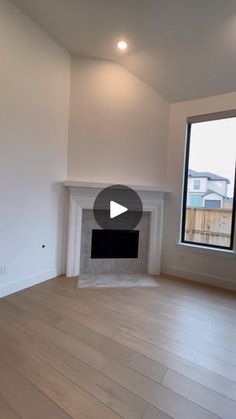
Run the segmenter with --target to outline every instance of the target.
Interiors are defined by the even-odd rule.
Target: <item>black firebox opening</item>
[[[138,256],[139,230],[103,230],[93,229],[92,232],[91,258],[137,258]]]

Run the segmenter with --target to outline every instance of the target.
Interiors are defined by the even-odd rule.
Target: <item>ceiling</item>
[[[236,0],[230,0],[54,0],[15,0],[15,3],[61,44],[69,50],[72,54],[116,61],[152,87],[157,90],[171,102],[194,99],[236,90]],[[116,43],[120,38],[125,38],[129,43],[129,49],[124,53],[119,52],[115,47]]]

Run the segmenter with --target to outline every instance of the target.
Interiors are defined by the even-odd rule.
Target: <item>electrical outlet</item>
[[[0,279],[3,279],[5,277],[6,273],[6,266],[4,265],[0,265]]]

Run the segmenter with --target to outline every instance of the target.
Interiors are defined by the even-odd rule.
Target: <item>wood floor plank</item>
[[[230,347],[232,352],[236,353],[236,338],[235,334],[229,333],[231,334],[225,334],[227,333],[223,330],[215,332],[208,330],[207,330],[204,337],[204,341],[211,344],[221,348],[226,349],[226,350]]]
[[[234,332],[236,325],[236,293],[174,279],[159,278],[162,287],[114,289],[77,289],[75,280],[62,277],[36,286],[0,300],[0,419],[57,418],[103,418],[162,419],[197,419],[234,418],[236,409],[236,357]]]
[[[155,296],[156,301],[146,301],[144,296],[144,301],[140,298],[133,297],[126,294],[118,294],[119,290],[111,297],[106,289],[106,292],[109,295],[99,294],[95,300],[94,296],[88,298],[88,304],[94,304],[96,314],[103,313],[105,316],[108,311],[121,319],[128,314],[130,319],[135,322],[136,325],[141,322],[148,329],[153,325],[157,331],[157,327],[162,325],[174,328],[176,323],[178,329],[185,327],[187,330],[187,324],[191,327],[190,331],[195,329],[196,333],[200,330],[199,329],[206,326],[206,322],[196,321],[191,317],[189,312],[186,313],[183,307],[179,310],[174,312],[172,316],[169,315],[173,306],[166,304],[164,309],[162,300]],[[147,313],[146,306],[150,306]],[[134,294],[137,289],[134,289]]]
[[[172,369],[174,371],[212,390],[217,392],[222,395],[236,401],[236,383],[233,381],[221,375],[211,371],[198,365],[191,364],[186,362],[185,363],[181,362],[171,362],[167,363]]]
[[[13,410],[19,414],[19,416],[25,419],[43,419],[41,418],[50,419],[69,419],[69,416],[46,396],[10,366],[0,361],[0,395]]]
[[[236,366],[236,352],[234,351],[229,350],[229,347],[226,349],[204,341],[201,341],[199,347],[199,352],[215,357],[230,364],[234,366]]]
[[[193,330],[193,326],[187,328],[185,324],[181,323],[176,327],[172,320],[165,318],[163,321],[163,317],[158,312],[158,316],[153,317],[146,315],[146,322],[141,324],[141,321],[137,322],[139,328],[136,333],[141,333],[145,330],[145,338],[154,343],[158,341],[158,336],[160,335],[166,338],[172,339],[178,342],[194,348],[198,345],[203,332],[199,330]],[[63,308],[61,303],[57,302],[55,297],[53,300],[43,299],[28,289],[27,294],[28,298],[36,302],[41,300],[44,306],[52,308],[55,311],[70,319],[77,321],[98,332],[106,336],[111,337],[119,332],[120,327],[115,328],[115,322],[108,322],[107,314],[99,317],[99,313],[96,311],[96,316],[83,315],[73,308],[64,305]],[[128,327],[123,324],[122,326],[124,330],[128,331]],[[139,318],[140,314],[144,319],[140,307],[137,309],[141,311],[137,317]],[[131,318],[129,310],[129,320]],[[150,327],[152,323],[154,327]],[[132,329],[131,332],[135,333]]]
[[[220,359],[205,353],[199,352],[196,359],[196,364],[208,369],[233,381],[236,382],[236,366],[234,366]]]
[[[40,293],[40,291],[36,293],[31,291],[33,289],[27,289],[25,295],[25,297],[33,302],[40,303],[41,307],[49,307],[55,312],[66,318],[76,321],[79,321],[80,323],[102,335],[107,336],[110,338],[118,333],[117,329],[112,325],[107,322],[101,322],[98,318],[94,316],[92,317],[87,314],[82,313],[69,305],[69,300],[66,301],[62,304],[60,300],[58,301],[57,297],[53,296],[50,300],[46,298],[46,300]]]
[[[138,366],[133,364],[136,356],[129,352],[121,347],[117,347],[110,341],[101,337],[96,334],[92,335],[93,339],[91,341],[91,332],[74,323],[63,320],[61,325],[64,325],[64,330],[71,333],[75,337],[77,336],[83,339],[84,336],[86,342],[91,345],[95,345],[96,348],[100,350],[104,350],[106,354],[110,355],[116,359],[129,366],[135,367],[134,366],[144,374],[154,379],[158,382],[160,382],[165,372],[165,367],[160,368],[160,364],[154,365],[146,365],[145,359],[141,359]],[[214,374],[203,369],[199,369],[185,363],[181,362],[177,359],[174,367],[172,362],[167,362],[167,366],[173,368],[179,372],[189,377],[193,376],[196,381],[211,388],[216,391],[218,391],[227,396],[235,399],[235,383],[225,379],[221,376]],[[141,364],[143,368],[139,368]],[[152,372],[150,375],[150,369]],[[154,366],[155,370],[153,371]]]
[[[182,300],[180,301],[176,299],[173,295],[167,296],[162,294],[162,289],[157,288],[157,293],[155,287],[152,293],[155,294],[155,300],[153,299],[153,295],[146,289],[134,288],[131,293],[128,289],[127,293],[121,293],[119,289],[114,297],[122,301],[132,305],[133,306],[139,308],[139,307],[144,310],[149,304],[150,308],[147,315],[154,313],[158,314],[161,311],[167,314],[171,314],[173,318],[179,317],[180,321],[182,320],[186,322],[189,317],[190,322],[194,325],[199,322],[205,324],[209,319],[209,315],[199,310],[198,306],[195,310],[193,306],[189,307],[184,305]]]
[[[69,306],[82,313],[83,314],[90,314],[92,310],[91,309],[91,308],[87,306],[87,303],[85,299],[80,294],[80,290],[69,291],[69,293],[66,289],[62,289],[59,287],[55,287],[53,288],[45,286],[41,288],[41,290],[44,294],[44,298],[48,298],[49,300],[54,299],[54,296],[56,296],[58,301],[60,301],[62,305],[65,304],[69,304]],[[34,292],[35,292],[39,291],[35,289]],[[76,293],[76,295],[73,294]]]
[[[65,319],[61,322],[57,325],[72,336],[80,338],[85,340],[88,344],[105,353],[108,357],[107,361],[108,363],[110,357],[129,367],[135,369],[145,375],[160,383],[166,371],[166,368],[158,362],[154,362],[151,360],[130,350],[124,346],[113,340],[109,339],[85,329],[75,322]]]
[[[173,369],[189,377],[194,374],[196,381],[208,386],[208,387],[234,399],[235,399],[235,385],[230,381],[228,381],[221,376],[212,374],[206,370],[198,370],[192,366],[182,362],[178,358],[175,360],[175,364],[173,367],[173,359],[167,358],[167,362],[164,364]],[[91,332],[76,325],[72,322],[68,322],[66,319],[62,321],[62,327],[64,324],[64,330],[71,333],[72,336],[77,336],[81,338],[85,337],[85,341],[90,345],[95,345],[95,348],[99,350],[104,350],[106,354],[115,354],[115,359],[129,366],[131,361],[134,367],[134,360],[138,357],[131,354],[133,353],[127,353],[124,348],[115,346],[113,342],[103,338],[99,339],[99,336],[95,334],[91,341]],[[164,372],[164,367],[160,368],[160,364],[147,366],[145,360],[141,361],[135,367],[141,372],[158,382],[160,382]],[[165,362],[162,357],[159,361]],[[101,343],[98,342],[101,340]],[[155,365],[155,369],[153,369]]]
[[[164,413],[150,405],[149,405],[143,417],[143,419],[173,419],[173,416],[172,418],[168,415]]]
[[[65,289],[47,287],[43,286],[36,290],[35,287],[29,288],[26,292],[25,296],[41,297],[41,303],[45,302],[50,303],[50,302],[60,304],[64,309],[68,308],[74,310],[78,313],[85,315],[90,314],[91,310],[87,303],[86,299],[82,299],[82,295],[78,294],[74,295],[72,292],[68,293]]]
[[[16,318],[12,309],[13,303],[7,302],[4,308],[4,312],[11,317],[12,316],[20,323],[24,325],[32,331],[37,330],[37,333],[41,335],[42,337],[54,342],[67,351],[73,354],[80,359],[92,366],[96,369],[100,370],[104,366],[106,362],[106,356],[100,352],[95,349],[76,339],[47,323],[39,319],[32,316],[28,313],[24,311],[21,315]],[[1,303],[0,305],[0,312],[2,309]]]
[[[119,385],[79,360],[63,349],[51,342],[43,338],[39,335],[31,332],[30,339],[24,339],[24,335],[19,335],[19,339],[23,338],[22,343],[30,350],[62,374],[67,377],[76,384],[96,398],[116,411],[125,417],[129,417],[134,410],[138,418],[139,412],[143,412],[146,406],[146,402],[145,402]],[[15,321],[11,319],[11,323],[10,333],[14,334]]]
[[[153,331],[151,338],[151,333],[147,338],[146,328],[144,324],[142,327],[142,333],[140,330],[140,322],[136,320],[136,324],[130,319],[128,325],[126,321],[128,316],[123,314],[118,316],[111,313],[109,317],[110,321],[115,319],[117,327],[123,332],[142,339],[148,343],[151,339],[155,342],[150,342],[150,347],[158,346],[160,348],[165,349],[177,355],[181,356],[186,359],[193,361],[196,357],[197,351],[196,349],[191,347],[191,345],[185,345],[174,340],[165,337],[160,335],[157,330],[155,336]],[[107,318],[107,314],[104,314],[104,319]]]
[[[0,417],[4,419],[20,419],[20,417],[6,404],[4,400],[0,397]]]
[[[16,318],[9,316],[5,313],[5,310],[2,311],[2,303],[0,299],[0,330],[3,332],[12,339],[16,341],[21,344],[22,342],[29,341],[31,340],[33,335],[32,331],[17,321]]]
[[[28,315],[22,323],[28,326],[35,330],[43,337],[52,341],[73,354],[81,360],[93,366],[98,370],[100,370],[104,363],[98,363],[94,361],[90,362],[89,354],[84,355],[81,351],[76,350],[77,345],[71,349],[71,344],[68,350],[68,344],[71,340],[70,338],[66,339],[66,333],[73,337],[72,343],[75,342],[74,338],[82,339],[89,345],[90,351],[94,348],[100,355],[104,354],[102,359],[105,363],[107,360],[107,356],[112,357],[128,366],[133,368],[146,375],[158,382],[160,382],[165,372],[165,367],[154,361],[137,353],[135,353],[131,350],[110,339],[105,338],[93,332],[88,329],[84,329],[71,321],[67,324],[62,322],[61,324],[66,326],[62,329],[66,332],[63,335],[63,341],[59,333],[59,339],[55,338],[57,334],[55,329],[49,328],[45,324],[30,316],[30,320]],[[11,306],[8,305],[4,310],[10,315],[12,315]],[[68,341],[65,345],[64,339]],[[18,318],[17,318],[13,316],[17,322]],[[83,342],[80,346],[84,347]],[[21,329],[21,334],[24,334]],[[20,312],[22,316],[24,313]],[[0,328],[1,326],[1,320],[0,322]],[[89,346],[85,346],[86,349]],[[58,325],[59,328],[60,323]]]
[[[225,419],[235,419],[236,406],[236,402],[224,397],[220,394],[206,388],[207,387],[202,386],[183,376],[172,371],[168,370],[164,379],[163,384],[164,386],[182,396],[215,414]]]
[[[110,379],[77,359],[71,355],[63,351],[56,347],[51,343],[46,341],[40,344],[40,348],[34,348],[35,351],[58,371],[87,392],[122,416],[127,417],[133,417],[135,413],[139,418],[139,412],[143,412],[146,406],[146,402],[128,391],[126,389]]]
[[[93,397],[88,393],[84,392],[81,388],[77,386],[65,377],[54,370],[38,384],[39,388],[74,419],[96,418],[99,419],[118,419],[122,417],[120,416]]]
[[[34,384],[36,384],[45,376],[53,369],[47,363],[43,361],[38,357],[33,354],[30,350],[26,350],[24,347],[17,344],[15,340],[9,337],[1,331],[0,357],[2,362],[6,362],[12,366],[28,379],[28,380]]]
[[[173,392],[166,390],[164,387],[157,383],[153,382],[140,374],[121,365],[112,361],[102,371],[111,378],[115,380],[125,387],[139,396],[144,398],[148,403],[168,414],[177,418],[187,419],[191,416],[191,412],[199,418],[208,417],[208,413],[201,408],[192,404],[185,398],[179,397]],[[174,399],[173,407],[171,404]],[[178,413],[179,409],[181,413]]]
[[[64,315],[64,317],[77,321],[98,332],[106,336],[113,337],[111,336],[118,333],[120,329],[120,325],[115,326],[115,321],[108,322],[107,312],[105,312],[103,317],[99,317],[99,314],[97,310],[95,315],[83,315],[77,311],[73,308],[68,306],[70,300],[68,300],[62,305],[61,301],[57,301],[57,297],[54,296],[53,300],[41,298],[40,294],[40,290],[37,290],[37,293],[31,289],[26,291],[26,295],[34,301],[38,301],[41,300],[42,305],[50,306],[54,310],[59,313]],[[148,336],[150,333],[150,341],[153,335],[155,339],[157,331],[157,326],[163,325],[166,322],[169,327],[172,326],[171,330],[163,331],[162,335],[166,337],[171,337],[174,326],[173,320],[168,319],[164,321],[162,315],[158,314],[158,316],[152,319],[146,314],[147,318],[147,322],[145,324],[145,330]],[[198,341],[199,337],[195,331],[193,332],[192,328],[183,333],[186,335],[182,338],[184,327],[187,324],[179,323],[177,332],[180,336],[175,335],[173,339],[183,343],[190,342],[193,347],[193,338]],[[150,321],[154,322],[155,319],[155,328],[150,329]],[[76,304],[79,308],[80,303]],[[140,329],[144,330],[144,326]],[[95,303],[95,309],[97,306]],[[129,320],[130,318],[130,312],[129,314]],[[123,323],[123,328],[125,327]],[[150,332],[148,333],[149,328]],[[191,336],[188,334],[191,333]]]
[[[44,307],[36,302],[32,302],[23,295],[25,294],[12,294],[14,295],[10,295],[7,299],[8,302],[12,302],[13,303],[19,307],[23,307],[25,311],[26,310],[35,315],[41,319],[51,324],[55,324],[61,320],[62,320],[63,316],[47,307]]]
[[[235,302],[229,307],[224,307],[224,305],[214,301],[214,296],[211,298],[206,298],[202,290],[198,297],[193,297],[190,295],[183,293],[183,291],[178,290],[178,287],[174,289],[167,290],[166,287],[162,287],[158,293],[161,298],[171,306],[170,310],[179,308],[179,312],[181,313],[182,309],[191,312],[196,315],[199,320],[202,315],[202,319],[209,320],[212,318],[216,318],[220,320],[226,321],[230,321],[231,318],[235,319],[236,311],[235,306]],[[147,293],[151,294],[150,293],[150,289],[147,289]],[[143,292],[139,288],[137,292]],[[222,291],[218,290],[218,294]],[[231,298],[235,299],[235,295]]]
[[[115,336],[114,340],[122,345],[126,346],[132,350],[141,354],[159,363],[163,363],[163,359],[171,359],[188,360],[188,358],[183,357],[169,351],[160,347],[155,346],[146,341],[126,333],[120,333],[119,335]]]

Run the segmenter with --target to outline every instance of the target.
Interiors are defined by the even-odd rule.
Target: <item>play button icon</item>
[[[143,210],[142,202],[137,192],[130,188],[124,185],[112,185],[102,190],[97,196],[94,203],[93,210],[94,217],[98,225],[103,229],[118,229],[131,230],[135,228],[140,221],[142,216]]]
[[[110,201],[110,217],[111,219],[116,217],[128,211],[128,208],[121,205],[116,202],[112,201]]]

